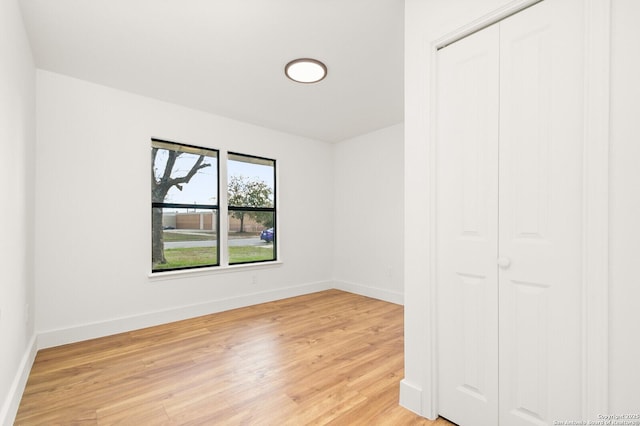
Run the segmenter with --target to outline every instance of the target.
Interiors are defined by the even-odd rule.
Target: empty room
[[[0,0],[0,170],[2,183],[0,257],[0,425],[140,424],[291,425],[640,425],[640,281],[636,276],[640,247],[640,145],[635,126],[640,115],[640,3],[636,0]]]

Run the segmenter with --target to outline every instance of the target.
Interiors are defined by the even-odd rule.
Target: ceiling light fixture
[[[289,79],[301,83],[305,83],[307,84],[319,82],[325,78],[327,74],[327,67],[321,62],[317,60],[308,58],[301,58],[289,62],[285,67],[285,73]]]

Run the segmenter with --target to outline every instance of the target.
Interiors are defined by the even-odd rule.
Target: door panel
[[[581,388],[581,272],[583,124],[583,20],[581,0],[546,0],[500,22],[500,141],[499,254],[512,260],[510,266],[499,271],[500,335],[500,425],[535,425],[552,424],[554,420],[581,418],[580,402]]]
[[[505,312],[503,316],[511,319],[514,323],[510,330],[514,333],[508,340],[512,343],[507,347],[508,353],[507,357],[511,360],[512,365],[509,376],[504,378],[510,383],[507,389],[515,393],[509,396],[512,401],[511,414],[522,419],[534,419],[533,423],[544,422],[548,415],[547,387],[548,367],[547,358],[549,353],[548,344],[549,286],[542,283],[513,281],[507,287],[511,293],[505,297],[510,300],[509,312]],[[513,420],[508,420],[505,424],[514,424]]]
[[[496,264],[497,247],[498,117],[498,27],[489,27],[438,52],[438,146],[437,241],[438,314],[439,394],[439,410],[442,415],[460,424],[495,426],[498,413],[497,269]]]

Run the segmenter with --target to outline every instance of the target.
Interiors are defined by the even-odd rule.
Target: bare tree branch
[[[177,151],[172,150],[168,150],[168,157],[163,176],[162,175],[161,182],[168,182],[170,181],[170,177],[173,170],[174,165],[177,158],[181,153]],[[171,186],[170,184],[169,187]]]
[[[177,178],[171,179],[167,181],[168,187],[174,186],[178,186],[179,184],[188,183],[195,174],[201,169],[212,166],[208,163],[203,163],[204,157],[203,155],[200,155],[198,159],[186,176],[181,177]]]

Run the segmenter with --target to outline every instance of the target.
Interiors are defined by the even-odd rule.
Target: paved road
[[[202,247],[213,247],[217,246],[217,240],[206,240],[204,241],[191,241],[169,242],[164,242],[164,247],[168,249],[171,248],[179,248]],[[228,240],[229,246],[267,246],[267,244],[258,237],[253,237],[249,238],[244,238],[232,239]]]

